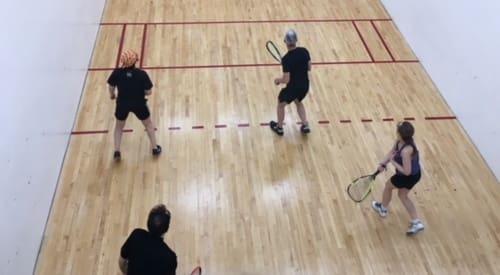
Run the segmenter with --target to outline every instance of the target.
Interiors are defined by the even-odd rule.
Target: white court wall
[[[0,223],[0,274],[11,275],[32,274],[61,167],[75,117],[93,47],[95,42],[105,0],[14,0],[0,2],[1,65],[0,70],[1,92],[0,109]]]
[[[500,108],[500,19],[498,15],[500,9],[500,0],[482,0],[478,1],[460,0],[421,0],[417,1],[401,0],[381,0],[394,21],[449,105],[472,140],[499,180],[500,176]],[[447,156],[443,156],[444,162]]]

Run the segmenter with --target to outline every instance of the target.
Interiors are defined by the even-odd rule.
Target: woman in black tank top
[[[386,169],[386,165],[390,162],[395,168],[396,172],[386,183],[383,193],[383,197],[381,202],[373,201],[372,204],[373,209],[382,217],[385,218],[387,214],[387,208],[392,198],[392,191],[398,188],[398,196],[409,214],[411,219],[409,227],[407,231],[407,235],[413,235],[424,229],[424,225],[418,218],[415,206],[408,196],[411,189],[419,182],[421,175],[419,160],[419,154],[413,138],[415,130],[411,123],[405,121],[397,124],[397,140],[383,161],[379,165],[378,170],[382,172]]]

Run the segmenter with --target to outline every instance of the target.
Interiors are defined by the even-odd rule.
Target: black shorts
[[[309,85],[308,84],[301,87],[288,87],[288,86],[282,89],[278,97],[279,102],[286,102],[289,104],[294,101],[297,100],[300,102],[305,98],[307,94],[309,89]]]
[[[411,189],[417,184],[421,177],[421,172],[418,172],[418,174],[408,176],[399,174],[396,174],[391,177],[391,182],[396,188],[400,189],[402,188]]]
[[[150,112],[146,103],[147,102],[136,104],[138,103],[117,102],[116,107],[115,114],[115,118],[118,120],[126,120],[130,112],[133,112],[140,121],[145,120],[149,118],[150,116]]]

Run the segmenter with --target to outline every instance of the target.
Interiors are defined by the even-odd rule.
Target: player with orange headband
[[[162,152],[161,148],[157,143],[155,133],[155,129],[150,117],[150,112],[146,102],[145,96],[151,95],[153,85],[147,73],[144,71],[135,67],[138,60],[138,54],[130,49],[122,53],[121,58],[122,67],[114,69],[107,82],[109,86],[109,92],[112,100],[116,99],[116,107],[115,114],[116,122],[114,134],[114,159],[117,160],[121,159],[120,147],[123,130],[127,117],[130,112],[134,113],[146,128],[147,133],[151,143],[153,156],[157,156]],[[116,96],[115,89],[118,88],[118,96]]]

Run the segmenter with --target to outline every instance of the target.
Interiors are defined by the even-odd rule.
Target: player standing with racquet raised
[[[398,138],[394,146],[383,161],[379,166],[379,171],[385,170],[387,163],[391,162],[395,168],[396,172],[385,185],[382,202],[372,201],[372,208],[383,218],[387,216],[387,209],[392,197],[392,191],[398,188],[398,196],[408,212],[411,218],[411,222],[407,231],[407,235],[413,235],[424,229],[424,225],[418,218],[415,206],[408,196],[410,191],[419,181],[421,177],[421,169],[419,161],[419,153],[415,144],[413,137],[415,130],[411,123],[405,121],[397,124],[397,132]]]
[[[270,128],[277,134],[281,136],[284,134],[283,127],[283,123],[285,116],[285,106],[293,102],[296,104],[298,114],[302,122],[301,131],[305,134],[309,133],[310,130],[306,116],[306,111],[302,101],[307,95],[309,88],[309,78],[308,73],[311,69],[311,61],[309,53],[306,48],[296,46],[297,40],[297,35],[294,30],[289,30],[285,35],[284,41],[287,46],[288,51],[281,61],[283,72],[283,76],[274,80],[275,85],[286,84],[286,87],[282,89],[278,97],[277,114],[277,122],[273,121],[270,122]]]

